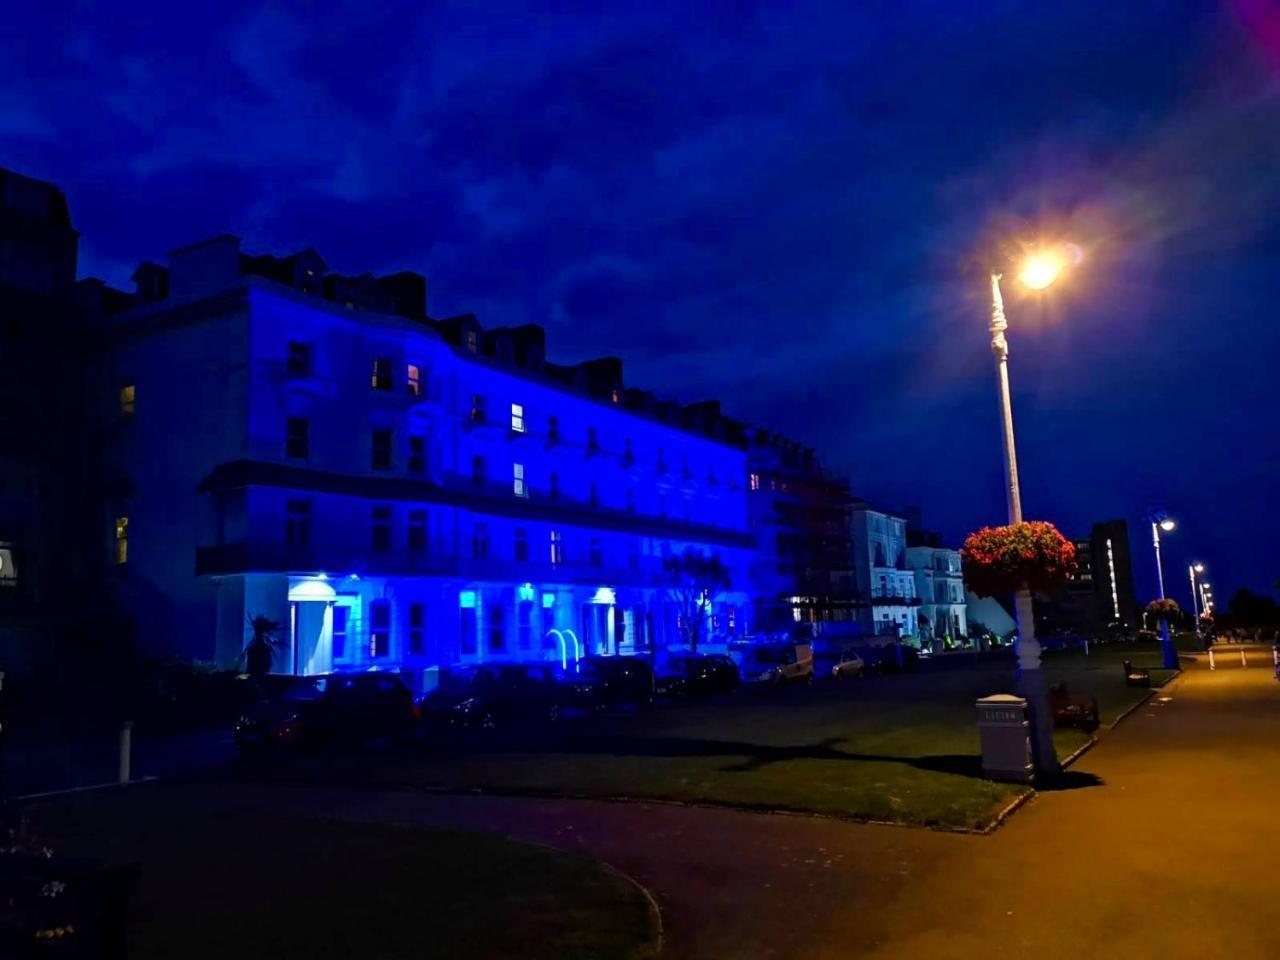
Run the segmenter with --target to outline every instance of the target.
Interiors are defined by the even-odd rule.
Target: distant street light
[[[1196,574],[1204,572],[1204,563],[1196,562],[1189,565],[1189,573],[1197,642],[1198,648],[1203,649],[1204,645],[1200,619],[1200,608],[1198,603]]]
[[[1020,693],[1028,700],[1032,728],[1033,756],[1036,773],[1049,777],[1056,776],[1060,769],[1053,744],[1053,718],[1048,705],[1047,687],[1041,668],[1040,646],[1035,636],[1031,590],[1024,587],[1015,593],[1015,601],[1018,636],[1017,649]],[[990,275],[991,295],[991,320],[989,328],[996,369],[1001,416],[1008,517],[1011,525],[1023,522],[1007,363],[1008,347],[1005,335],[1007,323],[1000,286],[1001,274],[993,271]],[[1018,278],[1029,290],[1044,290],[1056,280],[1066,263],[1066,257],[1048,251],[1031,254],[1020,266]]]
[[[1162,513],[1152,514],[1152,525],[1153,544],[1157,573],[1159,596],[1161,600],[1166,599],[1164,586],[1160,546],[1160,531],[1171,532],[1177,527],[1175,521]],[[1179,665],[1177,654],[1170,636],[1167,617],[1161,617],[1161,642],[1165,669],[1177,669]]]

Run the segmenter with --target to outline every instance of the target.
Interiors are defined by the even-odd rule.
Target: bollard
[[[1087,636],[1084,641],[1084,653],[1087,658],[1089,655],[1089,641]]]
[[[128,784],[131,779],[131,743],[133,722],[125,720],[121,724],[119,735],[119,749],[118,782],[122,784]]]
[[[1209,667],[1211,671],[1216,669],[1215,665],[1214,652],[1211,646],[1208,652],[1209,656]]]
[[[1245,651],[1243,646],[1240,651],[1241,664],[1242,668],[1247,668],[1247,663]]]

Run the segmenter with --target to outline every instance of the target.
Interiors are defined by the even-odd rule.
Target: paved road
[[[426,795],[409,791],[367,791],[197,784],[160,788],[224,804],[230,816],[238,804],[293,808],[305,814],[495,829],[519,837],[587,851],[631,874],[652,889],[664,911],[671,958],[1057,958],[1280,958],[1280,910],[1276,909],[1280,772],[1280,687],[1269,670],[1269,653],[1254,649],[1252,669],[1241,670],[1235,648],[1212,674],[1199,663],[1080,760],[1075,779],[1086,786],[1040,795],[992,836],[983,837],[676,806]]]

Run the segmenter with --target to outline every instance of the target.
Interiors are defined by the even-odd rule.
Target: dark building
[[[1076,550],[1076,570],[1067,584],[1052,601],[1039,605],[1038,617],[1046,630],[1054,632],[1099,632],[1107,629],[1134,630],[1141,622],[1134,586],[1126,521],[1117,519],[1094,524],[1088,538],[1073,540]]]

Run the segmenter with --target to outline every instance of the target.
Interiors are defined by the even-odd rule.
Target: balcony
[[[385,576],[393,575],[457,576],[458,560],[429,550],[419,551],[374,551],[370,548],[352,549],[339,545],[313,545],[301,547],[262,543],[242,543],[197,547],[195,557],[196,576],[250,573],[274,573],[312,575],[323,572],[338,576],[352,574]]]

